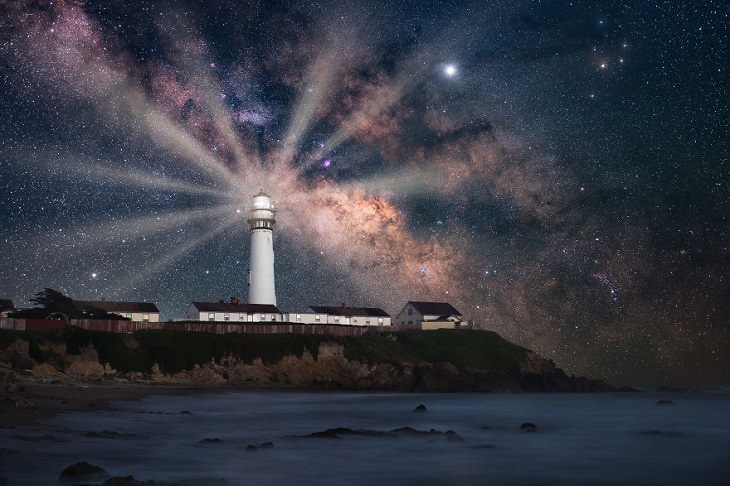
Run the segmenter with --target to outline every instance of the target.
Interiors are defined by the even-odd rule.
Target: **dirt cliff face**
[[[55,358],[53,363],[38,363],[30,356],[28,343],[19,339],[0,351],[0,359],[8,368],[32,370],[35,375],[63,381],[65,377],[92,380],[113,379],[117,381],[163,383],[193,385],[281,385],[328,389],[421,391],[434,392],[476,391],[485,392],[514,391],[604,391],[614,389],[600,381],[567,376],[551,362],[532,352],[527,352],[523,361],[517,369],[460,369],[448,362],[426,363],[368,363],[346,359],[344,345],[328,341],[320,343],[316,359],[306,350],[301,357],[287,355],[276,363],[268,364],[258,358],[249,364],[232,355],[176,373],[166,373],[157,363],[147,372],[119,373],[107,363],[100,363],[97,351],[90,346],[80,349],[78,354],[71,354],[57,346],[52,350]]]

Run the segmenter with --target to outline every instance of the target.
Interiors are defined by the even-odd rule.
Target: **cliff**
[[[51,380],[81,379],[98,381],[190,385],[274,385],[326,389],[414,391],[438,392],[476,391],[485,392],[516,391],[609,391],[615,388],[597,380],[568,376],[553,363],[526,349],[508,342],[495,333],[483,331],[412,331],[387,334],[370,333],[363,336],[342,338],[312,335],[218,335],[149,331],[128,335],[94,332],[70,328],[58,332],[0,332],[0,362],[5,370],[4,383],[13,372],[30,369],[35,377]]]

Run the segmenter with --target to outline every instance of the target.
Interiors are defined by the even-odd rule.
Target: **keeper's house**
[[[304,314],[291,314],[291,322],[303,322],[296,319],[308,319],[306,323],[319,324],[351,325],[360,326],[376,326],[383,327],[392,325],[392,321],[391,316],[381,309],[377,308],[371,308],[349,307],[344,305],[340,306],[310,306]],[[314,322],[308,322],[313,318]]]
[[[232,299],[231,304],[221,300],[217,303],[205,302],[193,302],[188,308],[183,319],[186,320],[216,322],[283,322],[284,318],[282,313],[275,305],[261,304],[244,304],[240,303],[236,300]]]
[[[100,301],[83,301],[73,300],[74,305],[82,309],[92,309],[101,310],[111,314],[115,314],[137,322],[160,322],[160,311],[154,303],[142,302],[110,301],[103,299]]]
[[[437,302],[431,302],[409,301],[395,318],[395,322],[396,326],[427,330],[442,329],[453,329],[457,328],[470,327],[471,323],[463,320],[462,314],[449,303]]]

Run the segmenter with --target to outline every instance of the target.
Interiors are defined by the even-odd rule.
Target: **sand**
[[[150,395],[195,393],[199,392],[220,390],[220,386],[215,387],[163,384],[140,382],[91,381],[75,378],[66,378],[62,381],[58,380],[40,379],[34,376],[26,376],[15,374],[12,385],[5,383],[0,393],[0,427],[10,427],[32,423],[66,411],[80,411],[113,410],[113,401],[128,400],[138,400]]]

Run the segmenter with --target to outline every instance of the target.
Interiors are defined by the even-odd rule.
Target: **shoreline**
[[[128,401],[139,400],[152,395],[168,395],[212,392],[230,390],[229,386],[213,385],[209,386],[203,385],[173,384],[148,382],[121,382],[93,381],[67,377],[64,381],[41,379],[29,376],[17,376],[17,381],[14,385],[12,391],[4,391],[0,397],[0,428],[12,428],[16,426],[29,425],[51,418],[61,413],[76,411],[81,412],[114,410],[113,401]]]

